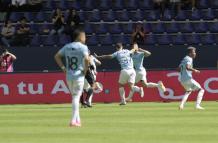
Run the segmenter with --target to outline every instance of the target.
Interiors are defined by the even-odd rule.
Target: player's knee
[[[205,90],[201,88],[199,92],[203,94],[202,95],[204,94]]]

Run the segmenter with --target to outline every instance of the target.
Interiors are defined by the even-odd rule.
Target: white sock
[[[180,107],[184,107],[184,105],[186,102],[188,98],[191,93],[192,92],[186,92],[185,95],[184,95],[180,105]]]
[[[196,106],[200,106],[204,93],[205,92],[204,89],[201,89],[198,94],[196,104]]]
[[[134,92],[135,91],[130,90],[129,95],[126,100],[128,100],[132,99]]]
[[[120,87],[119,89],[120,99],[121,97],[121,102],[123,102],[124,104],[125,100],[125,92],[124,87]]]
[[[79,122],[80,123],[79,107],[79,105],[80,95],[75,95],[77,96],[72,96],[72,122],[75,123]]]
[[[149,82],[148,84],[147,82],[147,87],[150,88],[159,87],[159,85],[155,83]]]
[[[90,97],[88,102],[89,102],[91,106],[92,103],[93,93]]]

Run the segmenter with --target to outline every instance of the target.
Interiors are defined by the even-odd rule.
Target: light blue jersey
[[[191,79],[192,79],[192,71],[187,70],[186,66],[189,65],[192,67],[193,67],[193,59],[191,57],[187,56],[181,61],[181,64],[179,65],[181,70],[180,71],[180,81],[183,82],[187,81]]]
[[[131,51],[125,49],[121,49],[123,50],[120,50],[112,54],[113,59],[114,58],[118,58],[116,59],[118,60],[122,70],[124,69],[129,70],[129,69],[133,69],[133,62],[131,56],[132,52],[131,54]]]
[[[60,48],[59,54],[60,54],[65,58],[66,62],[66,76],[67,80],[84,80],[84,76],[83,72],[84,68],[84,58],[87,54],[88,57],[88,47],[85,45],[79,42],[74,42],[67,44],[61,49]]]
[[[132,55],[133,62],[134,66],[134,69],[137,71],[141,71],[146,69],[143,67],[144,53],[142,52],[134,52]]]

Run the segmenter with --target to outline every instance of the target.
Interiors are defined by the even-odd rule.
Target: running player
[[[149,51],[141,49],[142,48],[139,48],[137,43],[134,43],[133,45],[133,49],[136,49],[134,53],[132,55],[133,62],[135,71],[136,71],[136,75],[135,84],[139,83],[140,81],[144,87],[151,88],[159,88],[162,92],[166,92],[164,91],[166,90],[162,82],[161,81],[157,83],[147,82],[146,73],[146,71],[144,67],[143,68],[143,63],[144,57],[147,57],[151,55],[151,53]],[[127,103],[128,102],[132,101],[132,97],[134,93],[133,91],[130,91],[129,95],[126,99]]]
[[[192,76],[192,72],[199,73],[200,73],[200,71],[196,69],[193,68],[193,60],[196,56],[196,48],[192,47],[189,47],[187,50],[187,56],[182,60],[180,65],[179,66],[180,75],[179,80],[182,85],[184,88],[186,92],[183,98],[179,107],[180,110],[184,109],[184,105],[186,102],[188,98],[192,91],[199,91],[197,98],[196,105],[196,109],[203,110],[201,109],[205,109],[204,108],[200,106],[204,94],[204,90],[199,83],[194,80]]]
[[[89,56],[88,53],[88,47],[84,44],[86,40],[86,36],[84,31],[79,29],[76,29],[73,34],[74,40],[74,42],[67,44],[61,49],[59,50],[55,56],[55,59],[58,65],[63,71],[66,75],[66,79],[68,87],[72,96],[72,119],[69,126],[73,126],[80,127],[81,125],[80,117],[79,112],[79,103],[80,97],[82,93],[84,84],[85,75],[88,69]],[[64,65],[62,61],[63,56],[65,58],[66,64],[66,68]]]
[[[117,43],[116,46],[116,50],[118,50],[114,53],[109,55],[98,56],[96,55],[97,58],[102,59],[108,59],[117,58],[118,61],[121,66],[121,70],[119,79],[118,84],[119,82],[119,92],[121,100],[120,106],[121,105],[126,105],[125,95],[125,91],[124,88],[125,84],[128,84],[132,92],[139,92],[142,98],[144,95],[144,93],[143,88],[140,88],[134,85],[135,81],[135,77],[136,75],[135,71],[133,67],[133,62],[131,57],[132,53],[136,50],[134,48],[130,51],[126,49],[123,49],[123,47],[122,43]]]

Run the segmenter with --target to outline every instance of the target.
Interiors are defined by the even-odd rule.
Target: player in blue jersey
[[[181,111],[184,107],[184,105],[192,91],[199,91],[198,94],[196,104],[196,109],[203,110],[201,109],[205,109],[204,108],[200,106],[204,94],[204,90],[199,83],[194,80],[192,76],[192,72],[199,73],[200,73],[200,71],[196,69],[193,68],[193,60],[196,56],[196,48],[192,47],[189,47],[187,50],[187,54],[181,62],[178,69],[179,69],[180,73],[179,80],[182,85],[184,88],[186,92],[183,98],[179,107],[179,108]]]
[[[124,86],[127,84],[128,84],[132,92],[139,92],[142,98],[144,95],[143,88],[140,88],[134,85],[135,81],[135,77],[136,75],[135,71],[133,67],[133,62],[131,56],[135,49],[130,50],[132,51],[125,49],[123,49],[123,45],[121,43],[117,43],[116,46],[116,50],[118,50],[114,53],[109,55],[95,56],[99,59],[111,59],[115,58],[118,60],[121,67],[121,70],[119,79],[118,84],[119,82],[119,92],[121,100],[120,106],[121,105],[126,105],[125,94]]]
[[[66,79],[68,87],[72,96],[72,119],[70,123],[70,126],[74,126],[78,127],[82,125],[81,124],[79,112],[79,101],[83,90],[84,82],[85,75],[88,69],[89,56],[88,52],[88,48],[85,44],[86,38],[85,32],[82,30],[78,29],[73,32],[74,42],[67,44],[61,49],[57,52],[55,56],[55,60],[60,68],[62,69],[65,74],[66,72]],[[64,58],[66,63],[66,65],[63,64],[62,58]]]
[[[135,71],[136,71],[136,75],[135,84],[139,83],[140,81],[144,87],[151,88],[159,88],[162,92],[166,92],[164,91],[166,90],[162,82],[160,81],[157,83],[147,82],[146,73],[146,71],[144,67],[143,68],[143,63],[144,57],[147,57],[151,55],[151,53],[149,51],[141,49],[142,48],[139,48],[137,43],[134,43],[133,45],[133,49],[135,49],[135,51],[132,55],[133,62]],[[129,95],[126,99],[127,103],[128,102],[132,101],[132,97],[134,93],[133,91],[130,91]]]

